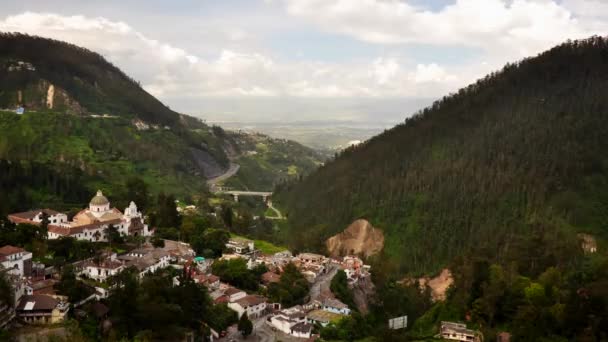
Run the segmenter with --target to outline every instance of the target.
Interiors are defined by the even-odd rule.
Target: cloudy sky
[[[536,54],[567,39],[585,38],[594,34],[606,35],[608,23],[608,1],[604,0],[223,0],[116,0],[93,1],[71,0],[20,0],[0,2],[0,31],[18,31],[67,41],[97,51],[142,83],[147,90],[176,110],[218,121],[352,120],[356,121],[397,122],[431,101],[463,86],[511,61]]]

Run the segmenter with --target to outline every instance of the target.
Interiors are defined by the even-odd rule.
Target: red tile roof
[[[8,256],[19,253],[24,252],[26,251],[22,248],[9,245],[5,245],[7,246],[0,247],[0,256]]]

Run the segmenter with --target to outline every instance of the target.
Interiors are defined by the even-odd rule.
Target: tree
[[[352,291],[348,286],[347,277],[345,271],[339,270],[331,281],[330,285],[330,289],[333,294],[340,300],[351,308],[356,309],[356,307]]]
[[[115,244],[119,244],[124,243],[124,239],[116,227],[112,224],[110,224],[107,229],[108,235],[108,241],[110,245]]]
[[[143,211],[148,208],[149,196],[148,186],[141,178],[137,177],[131,177],[126,183],[127,201],[133,201],[137,205],[139,210]]]
[[[247,311],[246,313],[245,311],[239,320],[238,325],[238,329],[242,334],[245,337],[249,336],[252,333],[253,329],[253,325],[251,321],[249,319],[247,315]]]
[[[296,267],[296,266],[290,263],[285,268],[278,283],[273,283],[268,286],[268,294],[272,301],[276,302],[280,302],[283,306],[288,307],[304,303],[305,298],[309,295],[309,284],[306,279]]]
[[[14,304],[14,293],[13,289],[4,269],[0,265],[0,306],[7,305],[11,308]]]

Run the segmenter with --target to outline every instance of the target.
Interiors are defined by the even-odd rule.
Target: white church
[[[71,222],[68,222],[67,217],[63,214],[47,209],[43,209],[9,215],[9,219],[16,223],[23,223],[38,224],[42,223],[41,216],[45,213],[49,219],[48,234],[48,239],[55,239],[67,236],[75,238],[79,240],[97,241],[102,242],[108,240],[108,228],[112,224],[122,236],[151,236],[152,233],[144,222],[144,217],[133,201],[123,212],[116,208],[111,208],[109,201],[99,189],[96,195],[92,198],[87,209],[85,209],[76,214]]]

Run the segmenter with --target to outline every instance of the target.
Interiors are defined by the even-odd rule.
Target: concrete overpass
[[[263,201],[266,202],[270,196],[271,198],[272,192],[247,191],[223,191],[221,192],[232,196],[233,196],[235,201],[238,202],[238,200],[239,196],[243,197],[245,196],[258,197],[262,197]]]

